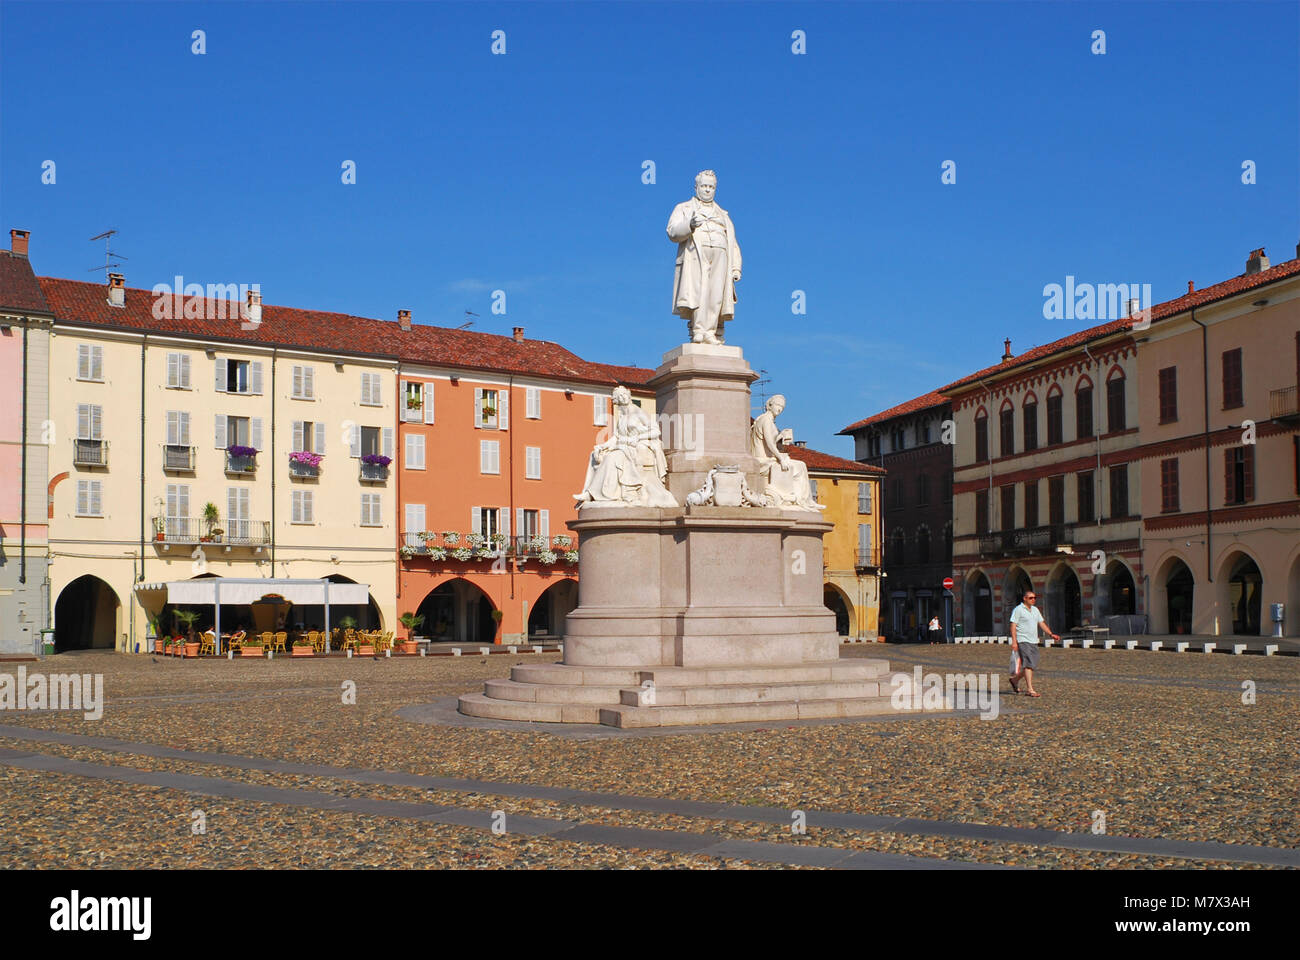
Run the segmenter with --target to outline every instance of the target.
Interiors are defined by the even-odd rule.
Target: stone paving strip
[[[511,834],[620,847],[674,852],[721,859],[727,858],[799,866],[847,869],[988,869],[985,865],[816,846],[797,847],[773,842],[732,839],[707,834],[604,825],[513,815],[504,826]],[[0,748],[0,764],[26,770],[176,789],[193,794],[400,819],[412,819],[492,831],[495,817],[494,812],[360,797],[343,797],[324,793],[234,782],[217,778],[136,769]]]
[[[578,790],[531,784],[420,775],[398,771],[370,770],[193,751],[111,739],[0,725],[0,736],[20,740],[88,747],[98,750],[245,770],[256,770],[279,775],[416,788],[421,790],[488,795],[493,798],[549,801],[565,805],[615,811],[637,811],[714,821],[775,825],[788,830],[792,819],[791,809]],[[1241,844],[1134,837],[852,813],[806,809],[807,827],[859,832],[956,838],[983,842],[1200,861],[1300,868],[1300,850]],[[44,761],[75,762],[101,771],[114,768],[37,754]],[[20,752],[0,750],[0,761],[8,753]]]

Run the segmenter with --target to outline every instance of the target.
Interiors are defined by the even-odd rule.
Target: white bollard
[[[385,657],[387,658],[391,658],[391,648],[386,648],[385,651]]]
[[[1189,642],[1182,641],[1184,642],[1177,642],[1175,646],[1177,653],[1186,652],[1189,646]]]
[[[427,654],[427,647],[421,644],[419,651],[419,655],[424,658]]]
[[[353,650],[350,646],[346,651],[346,658],[352,658],[353,654]]]
[[[518,650],[518,646],[512,645],[507,648],[510,654],[517,654]]]
[[[1150,651],[1159,651],[1163,645],[1163,641],[1151,641],[1149,647]]]
[[[273,660],[274,650],[268,650],[266,654],[268,660]]]
[[[1233,655],[1241,655],[1245,653],[1247,649],[1247,644],[1243,643],[1233,643]]]
[[[535,645],[531,648],[535,654],[539,654],[543,653],[543,647],[540,645]]]
[[[1084,638],[1081,642],[1081,647],[1084,649],[1090,649],[1094,641],[1090,638]]]
[[[462,650],[459,648],[452,648],[452,653],[454,657],[458,657],[462,656]]]
[[[1202,653],[1211,653],[1217,648],[1217,643],[1213,642],[1206,642],[1202,644]]]
[[[1112,649],[1114,646],[1116,641],[1113,639],[1104,639],[1103,642],[1103,649],[1108,650]]]
[[[1126,650],[1135,650],[1137,646],[1138,641],[1134,640],[1129,640],[1125,642],[1125,646]]]
[[[1271,656],[1277,653],[1279,649],[1279,644],[1265,644],[1265,656]]]
[[[485,656],[489,655],[491,651],[489,647],[480,647],[479,651],[481,655]]]
[[[228,650],[227,656],[229,660],[233,660],[233,650]]]
[[[1064,638],[1061,642],[1063,648],[1070,648],[1073,643],[1073,638]]]

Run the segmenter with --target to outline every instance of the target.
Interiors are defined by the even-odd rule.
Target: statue
[[[677,502],[665,486],[667,466],[659,427],[655,420],[633,403],[628,387],[620,385],[613,391],[614,423],[610,438],[596,445],[591,455],[582,493],[574,495],[580,509],[586,505],[644,507],[677,507]]]
[[[673,312],[688,321],[690,340],[695,343],[722,344],[724,322],[733,318],[736,300],[735,285],[741,278],[741,256],[732,222],[727,212],[714,202],[717,180],[713,170],[704,170],[695,177],[696,196],[674,207],[667,226],[668,239],[678,243],[673,294]]]
[[[790,457],[781,447],[782,442],[790,442],[792,435],[790,429],[778,432],[774,419],[782,413],[786,405],[785,396],[777,394],[766,401],[764,412],[751,425],[751,453],[758,461],[767,481],[766,494],[774,506],[818,511],[826,509],[825,505],[818,504],[813,497],[806,464]]]

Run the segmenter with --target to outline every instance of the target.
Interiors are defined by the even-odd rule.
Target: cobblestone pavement
[[[553,735],[545,724],[510,730],[410,722],[397,711],[475,689],[519,663],[558,659],[553,655],[362,660],[186,661],[96,652],[64,655],[25,665],[28,673],[103,673],[107,703],[98,722],[73,713],[0,712],[0,774],[7,801],[0,810],[0,866],[247,867],[341,866],[574,867],[743,867],[912,864],[915,857],[969,864],[1090,868],[1293,866],[1300,841],[1294,732],[1300,725],[1300,670],[1295,659],[1055,649],[1044,652],[1040,699],[1012,698],[1004,677],[998,718],[940,717],[582,738]],[[895,668],[940,673],[1005,671],[1006,647],[846,647],[844,656],[887,656]],[[85,742],[33,739],[41,730],[94,738]],[[497,836],[486,825],[496,809],[504,813],[507,833]],[[424,786],[420,776],[485,782]],[[808,814],[807,833],[791,832],[795,809]],[[582,839],[511,830],[523,823]],[[168,787],[138,781],[162,774],[178,779]],[[269,760],[315,765],[311,770],[284,770]],[[183,756],[149,755],[159,746],[192,752]],[[1105,836],[1091,834],[1098,810],[1105,816]],[[1239,844],[1231,855],[1196,842]],[[1125,837],[1158,841],[1132,852]],[[982,834],[976,823],[1020,831]],[[191,832],[200,811],[206,833]],[[565,790],[609,795],[566,797]],[[1247,681],[1256,702],[1242,702]],[[389,771],[393,783],[365,772]],[[836,820],[829,812],[869,816]],[[1077,849],[1087,842],[1118,849]],[[343,700],[355,683],[355,705]]]

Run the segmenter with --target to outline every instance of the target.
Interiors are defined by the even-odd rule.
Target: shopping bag
[[[1017,675],[1020,671],[1020,657],[1017,650],[1012,650],[1010,656],[1010,664],[1009,673],[1013,676]]]

